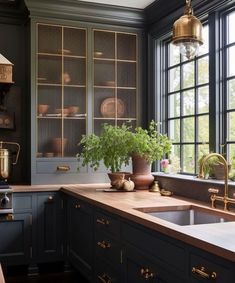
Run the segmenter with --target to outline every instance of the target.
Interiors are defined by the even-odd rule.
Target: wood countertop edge
[[[0,283],[5,283],[5,279],[4,278],[2,268],[0,263]]]
[[[89,198],[89,194],[87,195],[83,195],[82,192],[77,191],[72,191],[65,187],[60,190],[70,195],[78,198],[107,211],[128,220],[132,221],[137,224],[141,225],[153,231],[156,231],[188,244],[206,251],[230,261],[235,262],[235,253],[232,251],[217,245],[196,237],[196,232],[194,236],[192,232],[187,234],[187,229],[184,229],[184,226],[180,226],[170,223],[166,224],[166,221],[149,219],[149,216],[137,211],[133,208],[127,207],[123,209],[123,207],[118,208],[114,207],[110,204],[100,201]],[[187,204],[195,204],[191,199]]]

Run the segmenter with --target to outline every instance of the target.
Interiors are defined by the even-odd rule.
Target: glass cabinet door
[[[86,104],[87,82],[86,74],[87,64],[86,30],[84,29],[44,24],[38,24],[37,27],[37,89],[37,157],[75,157],[78,150],[78,143],[82,135],[86,133]]]
[[[94,103],[93,114],[94,132],[98,134],[103,123],[107,123],[115,125],[120,125],[127,121],[132,124],[133,128],[136,126],[137,115],[136,111],[137,107],[137,34],[115,32],[111,31],[94,30],[94,48],[93,53],[94,75]]]

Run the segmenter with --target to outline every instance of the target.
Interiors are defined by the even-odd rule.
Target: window
[[[226,67],[224,71],[224,76],[223,85],[225,94],[224,98],[225,102],[225,116],[226,126],[224,130],[225,136],[224,142],[226,145],[227,159],[229,160],[235,157],[235,35],[234,31],[235,21],[235,11],[225,14],[223,21],[223,29],[225,32],[223,39],[224,45],[222,49],[223,59],[224,64]]]
[[[166,113],[165,120],[167,124],[168,134],[173,143],[172,154],[180,159],[181,172],[184,173],[196,174],[197,166],[196,166],[199,156],[205,153],[209,152],[209,43],[208,39],[209,33],[208,25],[205,25],[203,30],[204,44],[200,50],[200,54],[195,59],[190,60],[180,55],[179,48],[167,41],[164,45],[166,57],[165,64],[164,81],[166,82],[164,98]]]
[[[171,44],[169,34],[164,36],[157,40],[157,50],[156,55],[160,62],[160,67],[156,68],[160,74],[156,75],[156,85],[161,94],[157,100],[161,106],[161,119],[167,134],[171,139],[173,144],[172,156],[176,156],[180,159],[181,173],[192,174],[198,174],[198,161],[201,156],[211,151],[223,154],[228,161],[235,160],[235,35],[234,31],[235,21],[235,4],[224,3],[224,5],[219,6],[208,14],[208,22],[204,25],[203,32],[204,44],[200,48],[200,52],[198,56],[191,60],[185,58],[180,55],[178,47]]]

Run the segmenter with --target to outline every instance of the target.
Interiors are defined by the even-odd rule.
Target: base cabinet
[[[36,204],[37,212],[35,222],[36,220],[36,236],[37,240],[36,245],[36,256],[37,262],[56,261],[63,260],[63,236],[62,232],[64,228],[63,213],[63,201],[59,193],[53,192],[45,193],[37,193],[36,198]]]
[[[31,255],[31,241],[32,243],[31,234],[31,222],[32,217],[31,213],[16,213],[13,219],[4,219],[5,217],[0,221],[0,261],[2,264],[17,265],[24,263],[26,264],[30,262]]]
[[[14,211],[12,220],[2,219],[0,221],[0,262],[7,266],[14,265],[35,264],[43,262],[56,261],[63,260],[63,242],[64,238],[62,233],[62,229],[65,224],[63,216],[63,211],[61,194],[58,192],[48,192],[44,193],[37,192],[33,193],[14,193],[13,198],[13,205]]]
[[[93,254],[93,250],[92,246],[93,242],[93,218],[92,209],[90,205],[76,198],[70,197],[69,196],[67,204],[67,216],[68,230],[67,238],[68,260],[77,270],[81,272],[84,277],[91,281],[92,276]]]

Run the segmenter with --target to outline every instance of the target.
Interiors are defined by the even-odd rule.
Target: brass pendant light
[[[186,0],[186,5],[184,15],[174,22],[173,28],[173,32],[172,43],[180,47],[180,52],[184,57],[185,55],[188,59],[192,59],[195,55],[197,55],[199,50],[199,46],[203,44],[202,33],[202,25],[199,19],[194,16],[193,14],[193,10],[191,4],[191,0]]]

